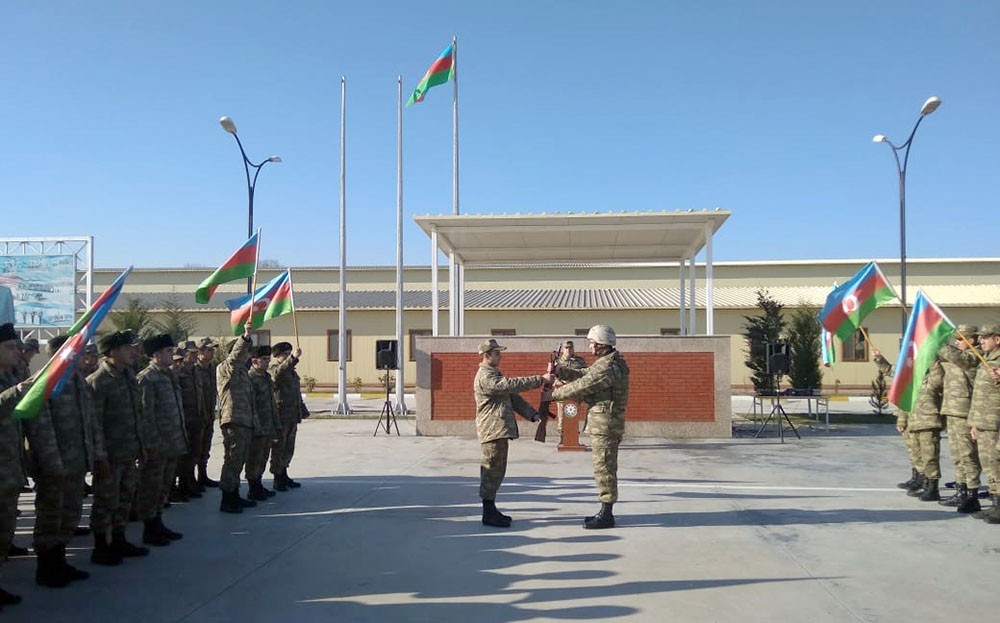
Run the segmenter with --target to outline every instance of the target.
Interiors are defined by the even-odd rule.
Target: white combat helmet
[[[614,331],[609,325],[594,325],[588,332],[587,339],[599,344],[611,346],[616,346],[616,336]]]

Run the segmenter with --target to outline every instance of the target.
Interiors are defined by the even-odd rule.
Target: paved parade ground
[[[604,531],[583,531],[581,518],[598,510],[588,453],[557,453],[552,429],[548,445],[524,438],[512,444],[509,471],[496,502],[514,518],[511,529],[482,527],[478,497],[479,446],[474,439],[417,437],[412,419],[399,420],[402,436],[373,435],[375,419],[308,419],[299,429],[298,449],[290,473],[304,485],[240,515],[220,514],[218,493],[167,509],[165,523],[186,535],[178,542],[113,568],[96,567],[89,562],[91,538],[79,537],[70,545],[70,560],[93,576],[66,589],[44,589],[33,584],[34,557],[13,559],[2,568],[2,586],[24,597],[24,603],[0,611],[3,620],[83,623],[91,621],[181,622],[328,621],[501,623],[511,621],[950,621],[997,610],[1000,567],[1000,528],[906,496],[893,485],[909,474],[901,444],[890,425],[837,425],[828,433],[806,426],[802,440],[752,439],[699,440],[627,439],[620,452],[621,501],[615,508],[618,528]],[[25,494],[16,543],[28,545],[33,494]],[[217,444],[209,471],[217,476],[223,452]],[[946,478],[952,473],[944,442],[942,464]],[[131,523],[128,535],[138,542],[141,526]]]

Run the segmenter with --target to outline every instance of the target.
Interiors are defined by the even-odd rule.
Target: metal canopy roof
[[[731,213],[717,208],[713,210],[687,211],[524,214],[414,216],[414,220],[430,237],[436,229],[438,245],[445,253],[455,253],[463,265],[547,263],[679,261],[696,256],[705,244],[707,236],[714,235]]]

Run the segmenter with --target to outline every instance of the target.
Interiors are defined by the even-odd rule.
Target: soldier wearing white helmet
[[[553,389],[552,400],[578,399],[588,405],[588,420],[587,427],[591,440],[595,480],[602,505],[600,511],[595,515],[586,519],[583,526],[587,529],[601,529],[614,527],[613,504],[618,500],[617,475],[618,448],[625,428],[625,410],[627,406],[629,382],[629,369],[624,359],[616,349],[616,334],[609,325],[596,325],[590,329],[587,336],[589,351],[598,358],[591,366],[583,370],[576,370],[566,367],[557,367],[557,374],[562,381],[569,381]]]

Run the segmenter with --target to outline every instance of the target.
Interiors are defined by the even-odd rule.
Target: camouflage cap
[[[50,354],[55,354],[62,345],[68,340],[70,336],[66,334],[61,334],[49,339],[47,343],[48,349]]]
[[[979,335],[979,327],[975,325],[967,324],[961,324],[956,327],[958,333],[960,333],[967,337],[971,337]]]
[[[198,343],[198,348],[215,348],[219,345],[209,337],[203,337]]]
[[[1000,324],[994,323],[983,324],[980,328],[979,333],[980,337],[991,336],[995,336],[1000,335]]]
[[[172,358],[175,361],[181,361],[185,359],[187,351],[184,347],[177,347],[174,351]]]
[[[491,338],[482,342],[479,346],[478,353],[481,355],[485,354],[494,350],[503,351],[507,350],[507,348],[499,345],[495,339]]]
[[[195,342],[191,340],[188,340],[178,345],[178,348],[181,348],[186,351],[193,351],[199,349]]]
[[[35,338],[28,338],[21,343],[21,348],[22,352],[28,352],[32,351],[36,352],[40,352],[39,340]]]

